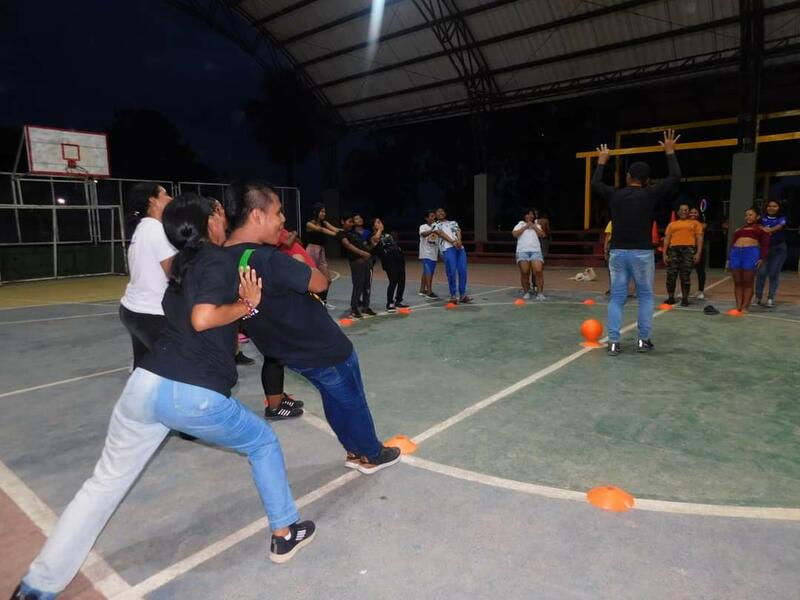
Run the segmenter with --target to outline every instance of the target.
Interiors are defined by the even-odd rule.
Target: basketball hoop
[[[66,159],[67,165],[65,169],[65,173],[66,175],[89,179],[91,175],[88,170],[78,165],[78,161],[75,159]]]
[[[67,169],[77,169],[77,160],[73,159],[67,159]]]

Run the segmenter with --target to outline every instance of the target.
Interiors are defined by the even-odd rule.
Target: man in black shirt
[[[373,317],[376,313],[368,306],[360,310],[359,303],[369,282],[372,256],[370,252],[370,248],[354,230],[354,224],[352,215],[344,214],[341,219],[342,230],[338,232],[337,236],[341,243],[348,259],[351,272],[352,287],[351,300],[351,309],[350,318],[361,319],[364,313]]]
[[[633,279],[636,285],[638,301],[638,352],[646,352],[654,348],[650,338],[654,303],[653,288],[655,265],[651,235],[654,209],[658,203],[674,195],[677,191],[681,173],[675,153],[676,142],[680,136],[675,136],[674,130],[663,131],[663,141],[658,142],[665,150],[668,167],[668,176],[656,185],[648,186],[650,173],[649,164],[642,162],[633,162],[626,175],[626,187],[618,190],[603,183],[604,167],[611,153],[605,143],[597,149],[599,153],[598,165],[591,182],[593,191],[608,201],[613,225],[609,256],[609,265],[611,280],[611,295],[608,310],[609,354],[613,356],[620,352],[620,331],[629,280]]]

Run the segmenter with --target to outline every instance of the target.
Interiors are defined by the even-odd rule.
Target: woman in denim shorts
[[[546,234],[536,221],[534,210],[528,209],[523,218],[512,230],[513,237],[517,240],[516,261],[519,267],[524,300],[531,299],[531,273],[533,271],[537,293],[536,299],[543,302],[546,298],[543,294],[543,267],[544,261],[540,239]]]

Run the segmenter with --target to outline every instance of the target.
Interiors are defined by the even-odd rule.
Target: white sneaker
[[[700,300],[705,300],[705,297],[704,292],[701,291],[697,293],[696,298]]]
[[[536,297],[537,300],[540,301],[545,301],[546,299],[546,298],[543,293],[538,293]]]
[[[775,304],[773,299],[768,297],[766,305],[769,308],[774,308]]]
[[[532,297],[530,292],[525,292],[523,296],[523,299],[526,300],[530,300],[531,298]]]

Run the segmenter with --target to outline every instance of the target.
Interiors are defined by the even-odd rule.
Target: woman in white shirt
[[[535,214],[533,210],[528,210],[521,221],[512,229],[512,236],[517,239],[516,260],[520,270],[521,282],[524,294],[523,299],[531,299],[531,271],[533,271],[538,292],[536,299],[542,301],[546,299],[543,293],[543,266],[544,260],[540,240],[545,234],[535,219]]]
[[[134,228],[128,251],[128,262],[130,281],[120,302],[120,320],[131,335],[133,351],[133,369],[137,368],[141,360],[156,342],[165,324],[162,301],[168,282],[172,258],[177,252],[167,239],[162,223],[162,216],[165,208],[172,199],[163,187],[154,183],[139,183],[131,189],[128,195],[128,206],[132,213],[131,222]]]

